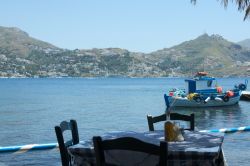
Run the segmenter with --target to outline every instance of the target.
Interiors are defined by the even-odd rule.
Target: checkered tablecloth
[[[182,142],[169,142],[168,145],[168,164],[171,165],[224,165],[224,157],[223,152],[221,147],[224,138],[224,134],[220,133],[204,133],[193,131],[188,131],[184,130],[183,135],[185,140]],[[126,163],[126,166],[133,165],[139,166],[156,165],[158,160],[158,156],[150,155],[144,153],[127,151],[112,150],[105,152],[105,154],[107,161],[119,165],[125,165],[119,163]],[[74,160],[75,165],[82,166],[95,165],[95,158],[93,146],[91,141],[84,141],[79,144],[73,146],[68,149],[70,153]],[[142,140],[142,141],[158,145],[160,144],[160,140],[164,140],[164,131],[143,132],[123,131],[119,131],[115,132],[109,132],[102,136],[103,139],[110,139],[122,137],[133,137]]]

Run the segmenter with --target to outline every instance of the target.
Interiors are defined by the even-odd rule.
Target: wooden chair
[[[78,130],[77,124],[75,120],[70,120],[70,122],[65,121],[61,122],[59,126],[55,126],[55,130],[60,151],[62,166],[67,166],[71,165],[71,158],[68,153],[67,149],[68,147],[76,144],[79,143],[79,139]],[[64,138],[63,134],[66,130],[70,130],[71,131],[72,139],[65,141]]]
[[[194,116],[193,112],[189,117],[189,115],[185,115],[176,113],[170,113],[170,120],[178,120],[189,121],[190,123],[190,128],[186,129],[188,130],[192,130],[193,131],[195,126],[194,121]],[[149,131],[154,131],[154,123],[156,123],[162,121],[166,121],[166,114],[161,114],[163,115],[152,117],[154,116],[148,115],[147,116]]]
[[[104,152],[106,150],[129,150],[133,151],[142,152],[149,154],[158,155],[159,157],[159,161],[158,166],[167,166],[167,165],[168,146],[167,142],[163,141],[160,142],[160,146],[144,142],[135,138],[129,137],[125,137],[109,140],[102,140],[102,138],[98,136],[94,137],[93,138],[94,147],[96,158],[96,160],[97,166],[100,166],[113,165],[111,164],[106,163]],[[123,164],[126,165],[126,163]]]

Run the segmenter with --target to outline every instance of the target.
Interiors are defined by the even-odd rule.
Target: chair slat
[[[159,157],[159,166],[166,166],[167,164],[168,150],[167,142],[163,141],[160,144],[160,146],[144,142],[135,138],[129,137],[125,137],[107,140],[102,140],[102,138],[98,136],[97,137],[93,137],[94,147],[96,158],[97,166],[102,166],[106,164],[106,162],[104,152],[106,150],[126,150],[142,152],[149,154],[156,155],[160,156]]]
[[[112,140],[104,140],[102,143],[102,148],[105,150],[111,150],[116,149],[125,150],[138,151],[147,153],[157,155],[161,154],[160,153],[160,151],[159,146],[152,144],[146,143],[137,139],[130,137],[121,137],[123,138],[119,138]]]
[[[170,120],[178,120],[189,121],[190,123],[190,128],[187,129],[189,130],[194,130],[195,126],[194,114],[193,113],[190,115],[186,115],[175,113],[170,113]],[[154,131],[154,123],[160,122],[162,121],[166,121],[167,117],[166,119],[166,114],[161,114],[163,115],[156,116],[154,117],[150,115],[147,115],[147,116],[149,131]]]

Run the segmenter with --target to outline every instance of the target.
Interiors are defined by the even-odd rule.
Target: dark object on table
[[[95,150],[96,160],[97,166],[103,166],[107,164],[105,160],[104,150],[128,150],[132,151],[143,152],[149,154],[157,155],[160,156],[159,159],[159,166],[167,166],[168,147],[167,142],[163,141],[160,142],[160,147],[156,145],[144,142],[135,138],[131,137],[125,137],[113,139],[105,140],[101,140],[103,139],[99,136],[95,136],[97,137],[93,137],[94,149]]]
[[[67,166],[71,165],[71,158],[69,154],[68,153],[67,149],[68,147],[79,143],[79,139],[78,130],[77,124],[75,120],[70,120],[70,122],[65,121],[61,122],[59,126],[55,126],[55,130],[57,138],[57,139],[59,146],[61,158],[62,164],[62,166]],[[65,130],[70,130],[72,135],[72,139],[69,140],[65,142],[64,139],[63,134]]]
[[[186,129],[189,130],[195,131],[194,130],[195,125],[194,122],[194,115],[193,113],[189,115],[185,115],[176,113],[170,113],[170,120],[178,120],[189,121],[190,123],[190,128]],[[154,123],[156,123],[162,121],[166,121],[167,117],[166,119],[166,114],[161,114],[163,115],[152,117],[154,116],[148,115],[147,116],[149,131],[154,131]]]

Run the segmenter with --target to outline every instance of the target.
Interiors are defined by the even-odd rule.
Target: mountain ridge
[[[204,34],[192,40],[186,41],[172,47],[159,50],[150,53],[134,52],[120,48],[106,48],[80,49],[70,50],[57,47],[51,44],[31,37],[25,32],[17,28],[6,28],[0,26],[0,77],[107,77],[111,76],[130,77],[155,77],[178,76],[191,76],[198,71],[205,70],[215,76],[250,76],[250,51],[246,48],[237,43],[230,42],[219,35],[212,35]]]
[[[239,42],[236,42],[243,47],[250,49],[250,39],[247,39],[243,40]]]

